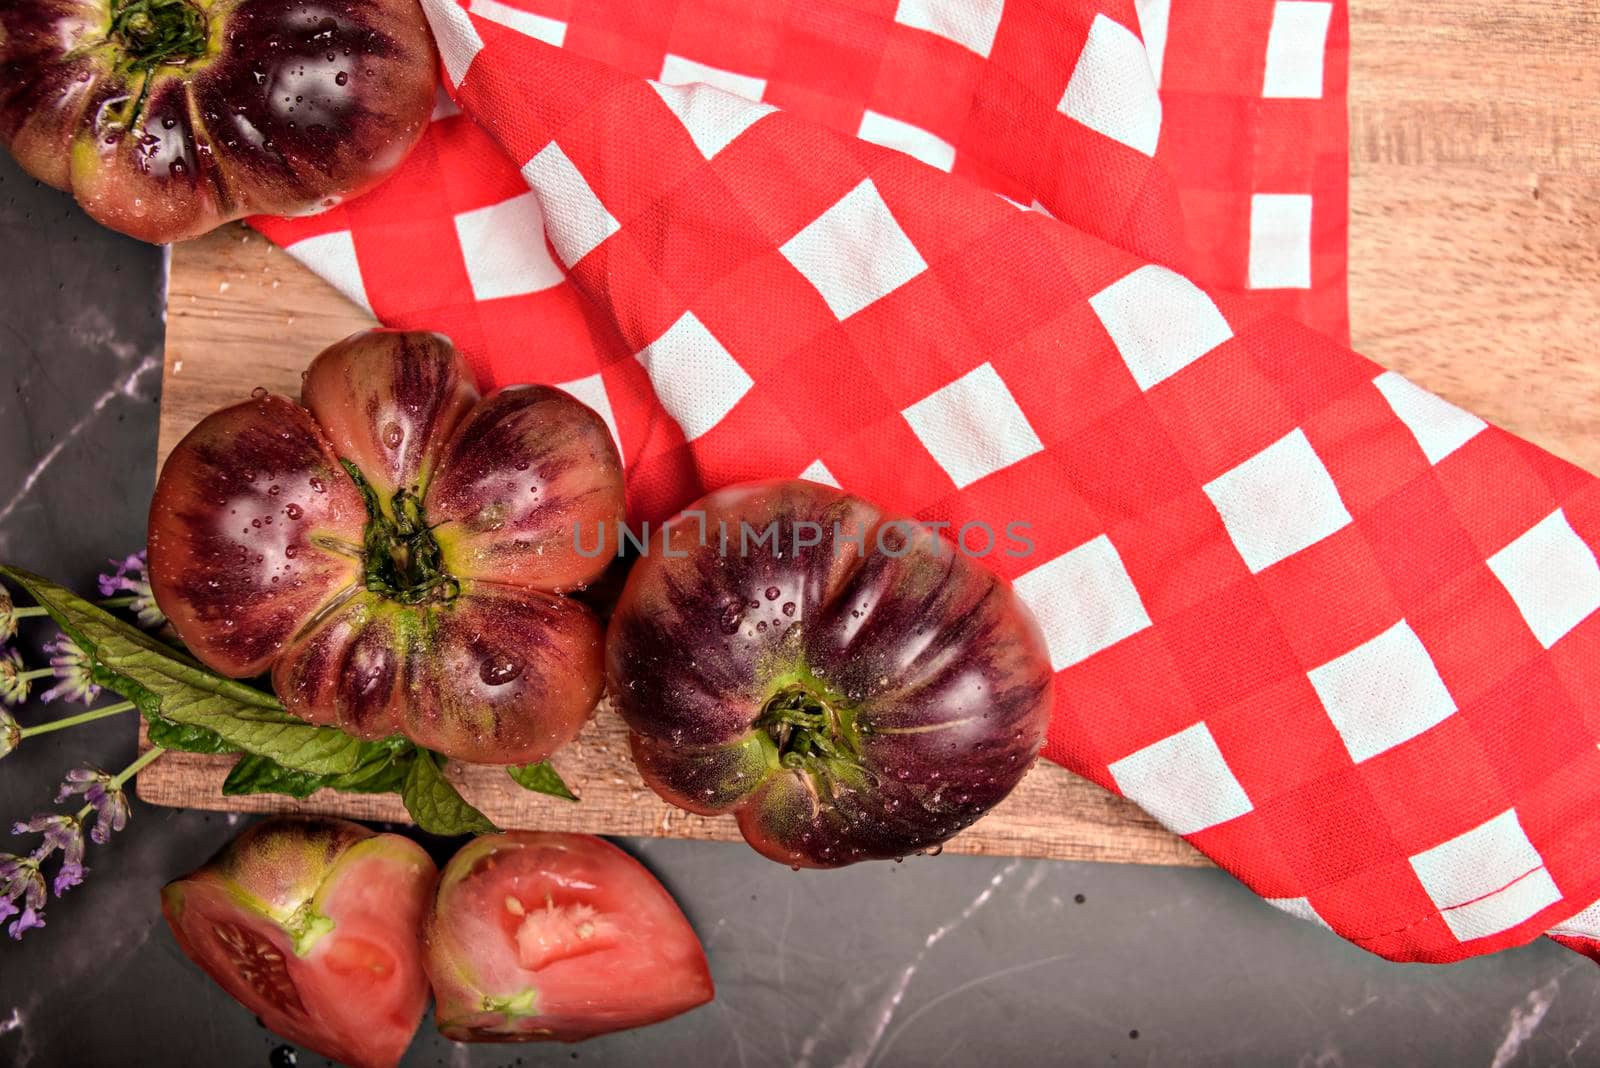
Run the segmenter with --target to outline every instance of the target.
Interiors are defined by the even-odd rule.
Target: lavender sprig
[[[131,809],[123,786],[167,750],[157,746],[145,752],[115,776],[96,768],[82,767],[69,771],[56,796],[57,803],[81,795],[86,803],[74,814],[44,813],[13,825],[12,834],[42,834],[43,840],[29,855],[0,854],[0,922],[11,919],[6,932],[16,941],[28,930],[43,926],[47,886],[43,865],[59,852],[59,866],[48,887],[57,898],[81,883],[88,869],[84,864],[84,822],[92,814],[95,818],[87,837],[97,845],[106,845],[112,834],[125,828]]]
[[[41,700],[48,703],[60,698],[80,701],[87,705],[97,699],[102,688],[92,680],[93,661],[70,637],[64,634],[45,646],[46,651],[52,654],[50,659],[51,671],[59,681],[52,688],[41,695]]]
[[[98,575],[99,592],[106,600],[100,602],[103,607],[126,607],[134,612],[140,626],[152,631],[166,624],[166,617],[155,601],[148,574],[147,552],[142,550],[118,562],[113,559],[114,573]]]
[[[16,706],[27,700],[33,680],[54,675],[54,668],[27,670],[19,652],[14,649],[0,649],[0,704]]]

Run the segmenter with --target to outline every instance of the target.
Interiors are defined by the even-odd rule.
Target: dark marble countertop
[[[706,943],[719,993],[715,1003],[657,1027],[574,1046],[455,1047],[424,1024],[406,1065],[616,1064],[765,1066],[1035,1064],[1600,1065],[1600,968],[1548,942],[1446,968],[1391,965],[1266,906],[1223,872],[953,856],[796,874],[737,845],[623,840],[676,894]],[[0,558],[90,590],[105,561],[141,546],[153,469],[163,330],[164,253],[95,227],[66,199],[0,162]],[[159,885],[201,863],[244,824],[237,818],[135,804],[131,826],[108,847],[91,847],[87,883],[48,907],[48,926],[17,944],[0,940],[0,1065],[261,1065],[272,1063],[277,1041],[182,957],[158,914]],[[117,770],[133,756],[132,722],[116,720],[36,738],[0,766],[0,819],[7,823],[45,808],[62,772],[87,760]],[[19,639],[31,653],[51,632],[35,623]]]

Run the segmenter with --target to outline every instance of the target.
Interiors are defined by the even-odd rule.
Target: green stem
[[[20,682],[30,682],[35,679],[51,676],[55,673],[53,668],[40,668],[19,673],[16,677]]]
[[[23,739],[60,730],[125,712],[136,707],[132,702],[124,702],[88,711],[72,716],[25,728],[20,732]]]
[[[29,606],[27,607],[14,608],[11,613],[14,619],[19,619],[40,616],[47,614],[47,610],[41,606]]]
[[[97,600],[95,603],[102,607],[109,608],[113,608],[126,607],[131,605],[136,598],[132,595],[121,596]]]
[[[112,787],[120,787],[161,756],[167,751],[163,746],[154,746],[142,754],[126,768],[112,779]]]

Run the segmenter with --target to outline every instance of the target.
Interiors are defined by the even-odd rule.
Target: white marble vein
[[[1493,1057],[1490,1068],[1507,1068],[1516,1058],[1525,1042],[1538,1030],[1550,1009],[1559,991],[1560,981],[1558,976],[1529,993],[1522,1003],[1512,1009],[1509,1015],[1505,1034]]]
[[[146,357],[131,371],[98,396],[87,411],[45,453],[23,478],[17,489],[0,510],[0,527],[4,524],[21,504],[25,502],[39,480],[65,449],[70,444],[88,429],[112,401],[120,397],[139,398],[138,388],[143,377],[153,370],[159,370],[161,363],[160,357],[152,355]],[[0,548],[6,547],[10,540],[0,531]]]

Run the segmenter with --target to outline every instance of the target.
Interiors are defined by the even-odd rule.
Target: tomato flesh
[[[711,1000],[714,990],[704,952],[686,918],[667,892],[642,865],[612,845],[588,835],[510,831],[473,840],[446,865],[424,927],[425,963],[435,994],[440,1032],[457,1041],[505,1042],[544,1039],[574,1041],[664,1020]]]
[[[434,865],[418,845],[396,835],[377,835],[344,821],[276,818],[250,829],[207,866],[163,889],[163,912],[181,949],[214,980],[274,1032],[295,1043],[354,1068],[389,1068],[399,1062],[425,1011],[428,993],[417,935],[435,875]]]

